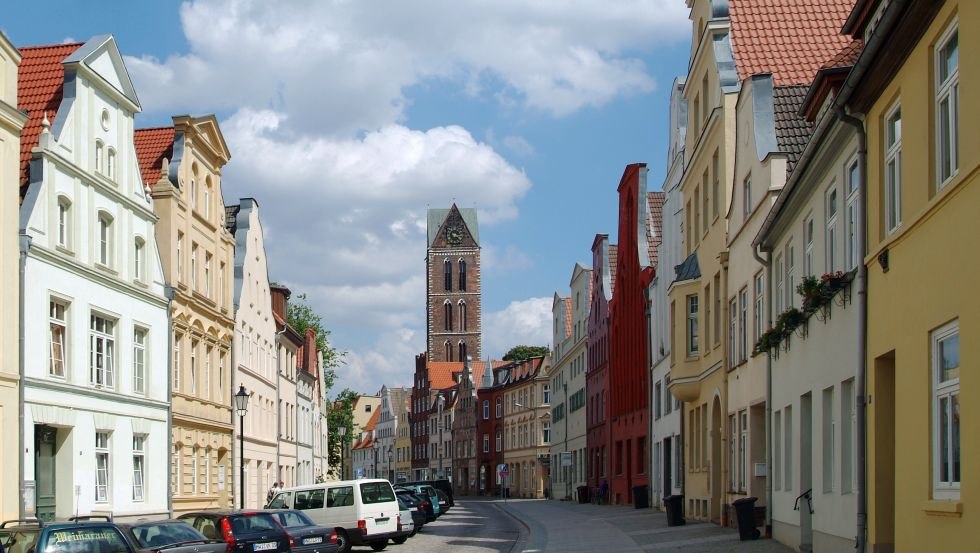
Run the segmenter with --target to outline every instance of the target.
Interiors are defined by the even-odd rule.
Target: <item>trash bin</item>
[[[760,539],[761,534],[755,524],[756,520],[754,507],[757,497],[748,497],[732,502],[735,508],[738,523],[739,535],[741,541]]]
[[[667,522],[668,526],[680,526],[686,524],[683,514],[684,495],[672,495],[668,496],[664,499],[667,515]]]
[[[577,495],[578,503],[584,504],[589,502],[589,488],[586,486],[578,486],[577,489]]]
[[[642,509],[649,508],[648,491],[647,486],[635,486],[632,488],[633,496],[634,509]]]

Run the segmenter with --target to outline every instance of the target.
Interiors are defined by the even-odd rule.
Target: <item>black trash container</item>
[[[735,508],[738,523],[739,535],[741,541],[760,539],[761,534],[755,524],[755,509],[756,497],[748,497],[732,502]]]
[[[664,500],[667,516],[667,522],[668,526],[680,526],[686,524],[683,514],[684,495],[673,495],[667,496]]]
[[[649,508],[648,491],[646,486],[635,486],[632,488],[633,496],[633,501],[635,509],[642,509]]]
[[[586,486],[578,486],[577,489],[577,499],[579,504],[584,504],[589,502],[589,488]]]

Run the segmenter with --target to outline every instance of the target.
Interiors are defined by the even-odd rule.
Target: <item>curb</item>
[[[505,514],[514,521],[518,523],[518,536],[511,548],[510,553],[520,553],[526,548],[531,532],[530,528],[526,522],[509,511],[509,510],[502,507],[495,502],[491,502],[492,506],[497,510]]]

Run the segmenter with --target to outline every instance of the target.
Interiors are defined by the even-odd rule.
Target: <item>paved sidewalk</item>
[[[549,500],[492,500],[495,506],[522,522],[529,531],[529,535],[518,540],[512,553],[562,553],[606,551],[632,553],[659,553],[663,552],[716,553],[720,552],[745,553],[793,553],[793,550],[771,540],[764,539],[740,542],[736,530],[720,527],[714,524],[691,522],[681,527],[667,527],[665,513],[652,509],[636,509],[626,506],[581,504]]]

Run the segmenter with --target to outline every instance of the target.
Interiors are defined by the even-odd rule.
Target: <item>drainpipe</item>
[[[285,325],[282,331],[276,331],[275,335],[276,353],[276,396],[277,400],[276,403],[277,409],[281,409],[280,405],[281,394],[280,377],[282,373],[280,350],[282,349],[281,338],[286,329]],[[281,431],[282,425],[282,413],[277,411],[277,430],[276,451],[276,483],[282,480],[280,457],[280,447],[282,435]],[[294,446],[294,451],[298,450]]]
[[[867,533],[867,428],[867,359],[867,267],[863,261],[867,253],[865,219],[867,184],[866,172],[867,160],[867,138],[863,122],[858,118],[846,112],[844,108],[839,108],[837,114],[842,122],[851,126],[856,130],[858,139],[859,194],[857,202],[857,224],[858,266],[857,279],[858,317],[858,361],[856,379],[856,384],[857,468],[857,512],[855,546],[857,553],[865,552]]]
[[[172,378],[173,364],[173,323],[172,302],[175,296],[175,288],[169,284],[165,284],[164,289],[164,294],[167,300],[167,328],[168,332],[167,375],[168,404],[167,425],[166,435],[168,440],[172,440],[173,415],[173,382]],[[167,477],[167,510],[171,519],[174,515],[173,506],[173,480]],[[173,456],[171,451],[167,451],[167,459],[168,475],[172,473]]]
[[[24,328],[25,314],[25,284],[26,262],[27,256],[32,244],[32,237],[22,233],[19,237],[19,351],[19,409],[18,422],[19,426],[18,439],[18,455],[24,455],[25,449],[25,431],[24,427],[25,421],[25,337],[26,333]],[[25,508],[24,499],[26,495],[25,484],[25,474],[23,457],[18,465],[19,479],[21,491],[21,499],[19,503],[19,518],[25,518]],[[36,491],[35,493],[35,515],[36,513]]]
[[[772,434],[771,426],[772,410],[772,356],[767,351],[766,358],[766,395],[765,424],[765,438],[766,442],[765,453],[765,460],[767,469],[766,484],[766,501],[765,520],[766,536],[771,538],[772,526],[772,504],[773,500],[772,491]],[[766,268],[766,286],[770,288],[772,280],[771,251],[765,250],[766,258],[762,258],[759,253],[759,248],[753,248],[752,253],[756,260]],[[771,299],[766,304],[766,312],[767,328],[772,328],[772,293],[766,295]]]
[[[240,467],[238,466],[241,462],[240,455],[234,455],[235,436],[234,431],[237,417],[233,397],[234,393],[238,384],[237,350],[241,343],[241,338],[235,338],[239,331],[237,319],[233,331],[230,355],[230,371],[231,385],[229,391],[229,415],[233,431],[230,444],[230,459],[232,466],[232,483],[230,497],[231,506],[234,507],[235,502],[235,498],[241,496],[240,487],[245,484],[239,480],[238,487],[234,486],[235,479],[240,473]],[[237,305],[234,305],[235,311],[237,311]],[[244,430],[240,427],[239,432]]]

